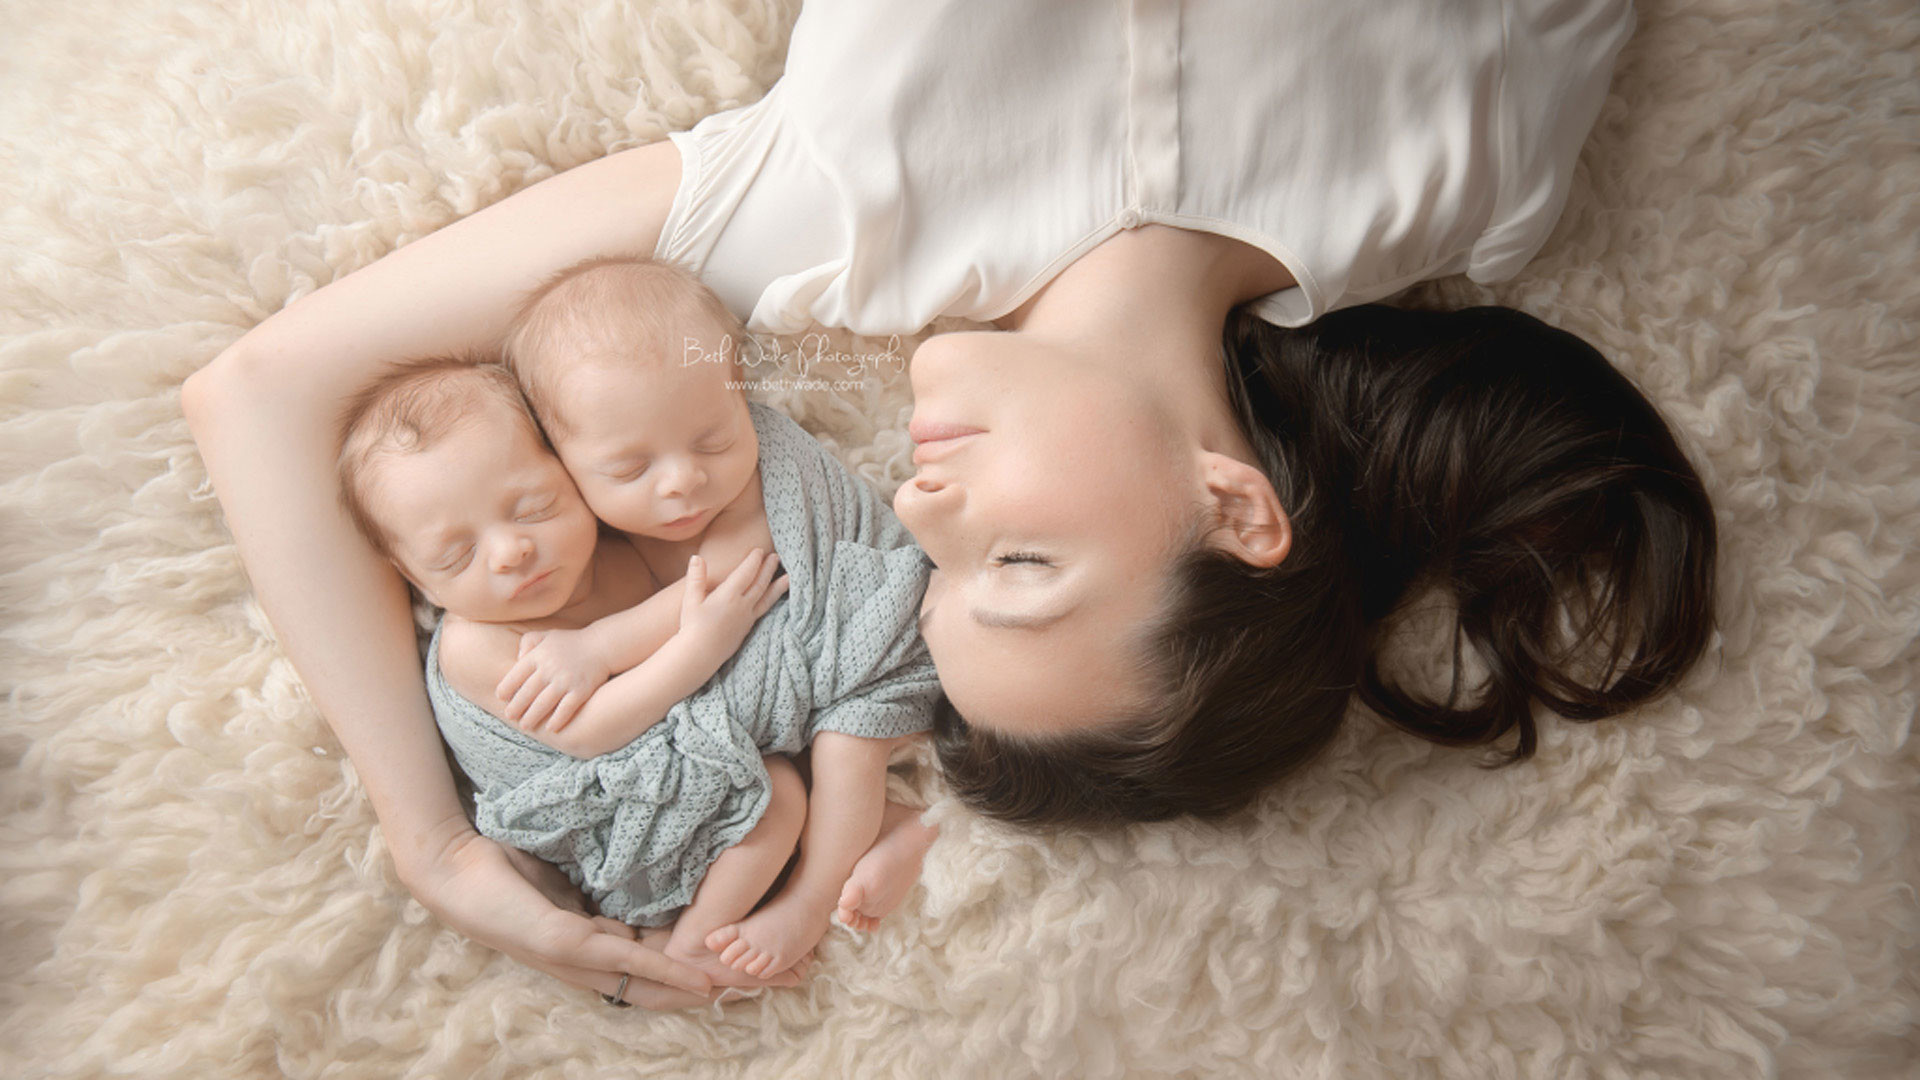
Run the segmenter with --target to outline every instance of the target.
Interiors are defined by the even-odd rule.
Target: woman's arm
[[[596,254],[651,254],[679,179],[678,151],[665,141],[605,158],[546,180],[328,285],[266,320],[186,382],[182,404],[258,597],[283,645],[365,783],[406,886],[449,924],[484,943],[581,985],[610,990],[621,972],[705,991],[709,980],[692,969],[554,906],[531,888],[489,898],[462,894],[466,886],[502,880],[502,852],[473,833],[459,803],[427,705],[403,581],[361,539],[339,508],[333,466],[335,421],[344,401],[388,362],[493,345],[523,294],[549,274]]]

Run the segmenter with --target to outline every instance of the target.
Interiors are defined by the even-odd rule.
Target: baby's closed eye
[[[530,522],[542,520],[552,516],[556,509],[558,500],[551,495],[544,499],[525,506],[516,514],[516,519],[523,522]]]

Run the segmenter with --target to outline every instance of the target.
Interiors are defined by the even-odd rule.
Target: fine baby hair
[[[1094,825],[1233,813],[1326,748],[1355,697],[1393,725],[1446,746],[1481,746],[1518,731],[1507,765],[1534,754],[1536,704],[1585,722],[1614,715],[1670,689],[1704,650],[1713,625],[1715,518],[1698,476],[1647,399],[1587,343],[1521,312],[1491,307],[1437,313],[1372,305],[1339,310],[1302,329],[1279,329],[1243,313],[1227,326],[1225,346],[1230,404],[1293,525],[1292,550],[1278,566],[1258,569],[1201,544],[1177,562],[1162,619],[1142,661],[1161,689],[1154,707],[1103,726],[1058,736],[1010,736],[971,726],[943,698],[935,713],[935,744],[946,777],[963,799],[981,811],[1016,823]],[[1379,654],[1388,618],[1422,584],[1448,592],[1456,605],[1453,685],[1438,700],[1407,689],[1382,673]],[[1486,672],[1476,688],[1462,685],[1467,645]]]
[[[339,450],[336,461],[341,503],[357,529],[383,557],[394,559],[393,538],[371,510],[368,497],[375,467],[385,457],[428,450],[472,413],[477,403],[495,402],[523,421],[537,444],[545,441],[511,372],[493,356],[473,355],[435,357],[393,365],[351,398],[339,417],[336,441]]]
[[[549,427],[564,422],[555,404],[559,375],[571,365],[589,363],[682,365],[695,349],[699,356],[722,355],[734,361],[748,338],[744,327],[714,292],[692,274],[676,265],[651,259],[604,257],[585,260],[555,274],[528,295],[507,333],[502,347],[506,364],[518,376],[536,416]]]

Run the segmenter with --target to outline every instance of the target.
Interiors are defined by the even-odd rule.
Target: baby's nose
[[[524,535],[515,535],[507,538],[495,545],[493,562],[496,569],[502,571],[509,570],[519,565],[533,554],[533,544],[531,538]]]
[[[699,488],[705,482],[705,472],[696,465],[688,463],[668,471],[663,482],[664,493],[673,496],[684,496]]]

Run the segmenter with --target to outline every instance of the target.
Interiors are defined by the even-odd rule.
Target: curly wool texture
[[[1681,691],[1625,719],[1590,727],[1548,720],[1537,760],[1497,774],[1356,716],[1325,763],[1225,827],[1168,824],[1099,837],[1022,835],[969,816],[919,773],[944,832],[904,909],[870,937],[834,930],[806,987],[687,1015],[619,1012],[448,932],[404,893],[358,782],[248,597],[245,580],[179,411],[179,382],[266,315],[327,281],[544,176],[754,98],[778,75],[790,7],[548,0],[440,3],[13,0],[0,41],[0,163],[11,192],[0,208],[0,604],[7,706],[0,746],[0,1076],[459,1077],[666,1076],[1905,1077],[1915,1069],[1920,869],[1910,843],[1920,765],[1911,735],[1920,583],[1911,551],[1920,532],[1920,154],[1920,18],[1904,0],[1815,3],[1658,0],[1645,4],[1554,239],[1521,278],[1489,290],[1456,279],[1422,288],[1420,301],[1512,303],[1589,338],[1647,388],[1698,460],[1723,522],[1721,633]],[[844,382],[825,363],[767,395],[885,489],[907,475],[906,380],[885,364]],[[1438,633],[1416,615],[1402,629],[1417,665]],[[881,353],[888,345],[829,335],[830,351]]]

